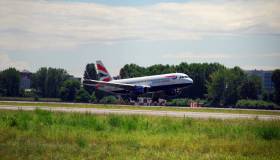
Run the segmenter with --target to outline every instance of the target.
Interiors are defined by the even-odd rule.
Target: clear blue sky
[[[205,1],[201,0],[197,1],[144,0],[140,1],[127,0],[119,1],[91,0],[49,1],[0,1],[0,70],[10,67],[15,67],[20,70],[27,69],[34,72],[39,68],[44,66],[65,68],[68,72],[77,76],[81,76],[87,63],[102,60],[110,72],[114,75],[118,74],[120,68],[127,63],[135,63],[142,66],[147,66],[155,64],[178,64],[182,62],[218,62],[230,67],[239,66],[245,69],[262,69],[267,70],[280,68],[280,2],[263,0],[249,1],[245,0],[231,1],[223,0]]]

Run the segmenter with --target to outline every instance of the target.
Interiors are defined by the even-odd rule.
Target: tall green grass
[[[18,111],[0,111],[0,159],[280,159],[280,121],[237,120],[217,120],[213,119],[205,120],[199,120],[188,118],[153,117],[143,116],[98,115],[75,113],[54,113],[47,111],[37,110],[32,112]]]

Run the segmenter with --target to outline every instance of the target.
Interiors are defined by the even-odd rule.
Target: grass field
[[[39,110],[30,112],[18,111],[0,111],[0,159],[89,159],[196,159],[255,159],[280,159],[280,121],[238,120],[201,120],[178,118],[158,117],[136,116],[121,116],[111,115],[107,116],[75,113],[56,113]]]
[[[148,107],[140,106],[131,106],[113,105],[93,104],[88,103],[90,104],[66,103],[54,103],[38,102],[40,103],[32,102],[33,103],[27,102],[6,102],[8,101],[2,102],[0,100],[0,105],[6,105],[23,106],[21,107],[28,106],[36,106],[41,107],[39,106],[58,107],[70,107],[91,108],[99,108],[120,109],[133,109],[148,110],[152,110],[173,111],[179,111],[206,112],[210,112],[225,113],[229,113],[250,114],[255,114],[276,115],[280,115],[280,112],[275,110],[257,110],[231,109],[227,109],[207,108],[200,108],[180,107],[168,107],[164,106],[160,107],[152,107],[146,106]]]

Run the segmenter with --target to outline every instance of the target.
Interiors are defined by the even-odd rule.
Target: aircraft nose
[[[191,78],[187,78],[188,83],[189,83],[193,84],[193,80]]]

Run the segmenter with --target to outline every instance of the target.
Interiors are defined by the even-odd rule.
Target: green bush
[[[91,96],[91,101],[90,99],[91,103],[96,103],[97,101],[97,99],[94,92]]]
[[[39,96],[37,95],[34,96],[34,101],[39,101]]]
[[[246,100],[242,99],[244,100],[240,100],[236,103],[236,107],[241,108],[262,109],[274,109],[276,107],[274,103],[260,100]]]
[[[103,97],[100,101],[100,103],[105,104],[116,104],[118,100],[117,101],[116,97],[112,96],[105,96],[107,97]]]
[[[167,105],[170,106],[180,106],[184,107],[189,106],[189,100],[187,99],[172,99],[171,101],[167,102]]]
[[[90,95],[85,89],[81,88],[77,93],[75,98],[76,102],[89,102],[91,98]]]
[[[80,82],[77,80],[70,79],[65,81],[64,81],[61,87],[60,88],[60,98],[64,101],[73,101],[75,98],[75,96],[77,92],[80,88]]]

